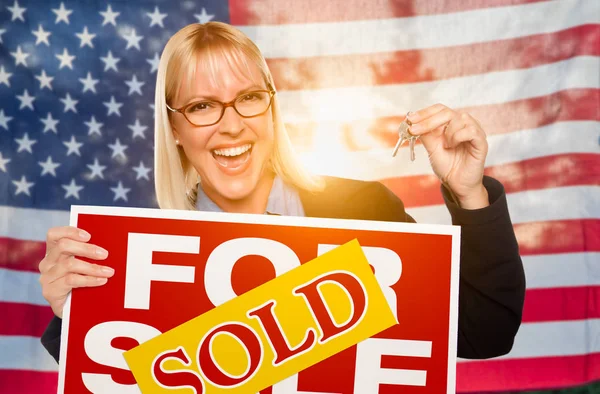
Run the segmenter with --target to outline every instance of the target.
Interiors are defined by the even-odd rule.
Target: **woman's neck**
[[[232,200],[224,198],[213,190],[209,190],[203,189],[204,193],[225,212],[236,213],[253,213],[262,214],[265,212],[275,176],[271,171],[260,179],[253,193],[251,193],[248,197],[238,200]]]

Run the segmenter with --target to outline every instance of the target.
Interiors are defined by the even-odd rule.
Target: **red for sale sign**
[[[413,393],[454,393],[456,356],[460,227],[456,226],[199,212],[129,208],[72,206],[71,224],[92,233],[91,242],[109,250],[109,257],[102,263],[115,268],[115,274],[103,287],[74,289],[63,311],[59,393],[139,393],[140,389],[124,357],[124,353],[284,274],[289,272],[340,246],[355,240],[364,254],[397,324],[333,355],[263,390],[260,394],[330,394]],[[194,392],[189,387],[176,392]]]

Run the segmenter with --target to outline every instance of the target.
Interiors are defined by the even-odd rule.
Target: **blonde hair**
[[[164,209],[181,209],[194,210],[198,175],[182,149],[176,145],[167,110],[166,104],[173,100],[185,76],[190,82],[193,78],[199,61],[205,64],[213,83],[219,84],[219,75],[217,56],[225,59],[230,66],[235,67],[245,75],[251,75],[248,61],[257,65],[265,82],[270,88],[276,89],[272,76],[265,60],[257,46],[241,31],[226,23],[212,21],[204,24],[191,24],[181,29],[169,39],[162,53],[157,73],[155,96],[155,188],[158,206]],[[322,190],[323,183],[320,177],[312,175],[304,169],[296,155],[286,130],[280,110],[277,94],[274,94],[271,106],[274,131],[274,148],[270,163],[273,171],[285,182],[295,187],[310,191]]]

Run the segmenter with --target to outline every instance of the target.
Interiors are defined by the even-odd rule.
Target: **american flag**
[[[38,340],[53,314],[41,294],[37,266],[45,252],[45,234],[49,227],[68,224],[70,204],[156,207],[153,185],[153,99],[158,58],[168,38],[184,25],[215,20],[229,22],[246,32],[261,48],[272,71],[290,135],[305,163],[316,172],[350,178],[380,180],[403,199],[409,212],[418,222],[450,224],[450,219],[422,145],[416,146],[416,161],[410,162],[406,146],[392,160],[391,151],[397,139],[396,129],[405,113],[440,102],[473,115],[487,132],[490,147],[485,172],[504,184],[528,280],[523,323],[512,351],[506,356],[486,361],[458,360],[457,392],[545,390],[585,385],[600,378],[600,0],[539,1],[535,0],[359,0],[99,1],[1,0],[0,5],[0,330],[0,393],[55,393],[58,368]]]

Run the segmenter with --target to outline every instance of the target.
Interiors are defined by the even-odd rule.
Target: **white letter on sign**
[[[374,274],[397,321],[398,321],[397,312],[397,299],[396,294],[391,287],[399,281],[402,270],[402,263],[400,258],[397,253],[387,248],[377,247],[361,246],[362,249],[370,265],[374,266]],[[319,244],[317,254],[319,256],[339,246],[330,244]]]
[[[213,250],[208,258],[205,269],[205,288],[208,296],[213,305],[218,306],[236,297],[231,282],[231,277],[234,265],[241,257],[252,255],[256,255],[264,257],[272,263],[275,269],[276,276],[281,275],[296,267],[300,266],[300,262],[295,252],[286,245],[274,240],[259,238],[237,238],[222,243]]]
[[[426,371],[422,370],[392,369],[381,369],[381,356],[384,355],[431,358],[432,341],[426,341],[385,339],[374,338],[370,338],[357,344],[354,393],[377,393],[379,390],[379,384],[426,386]]]
[[[149,309],[151,281],[177,282],[184,283],[194,283],[195,268],[191,266],[184,266],[152,264],[152,253],[155,251],[181,253],[199,253],[200,237],[157,234],[129,233],[128,237],[126,279],[125,284],[125,298],[124,307],[130,309]]]
[[[87,333],[84,340],[84,348],[87,355],[91,360],[99,364],[125,370],[130,370],[123,356],[124,350],[119,349],[112,347],[111,343],[113,339],[123,337],[135,339],[138,343],[142,343],[161,334],[161,332],[154,327],[141,323],[125,321],[111,321],[98,324],[90,329]],[[91,393],[103,393],[110,394],[119,393],[128,394],[141,393],[137,384],[127,385],[117,383],[113,381],[110,374],[82,373],[82,379],[85,386]]]

